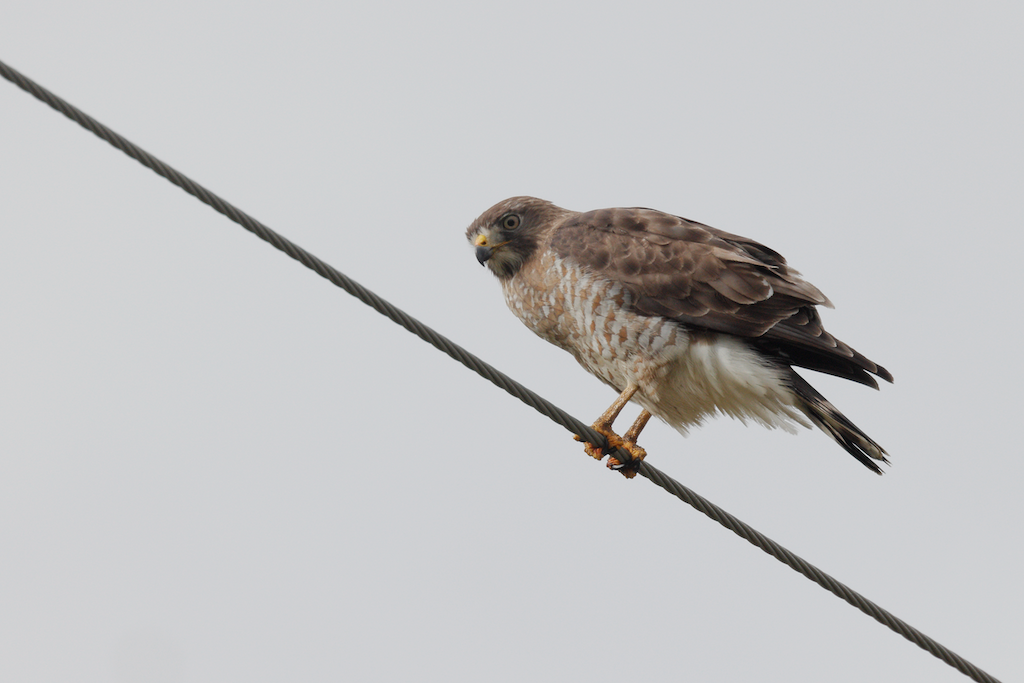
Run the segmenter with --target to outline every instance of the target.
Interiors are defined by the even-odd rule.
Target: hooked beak
[[[491,258],[497,249],[509,243],[509,241],[502,242],[497,244],[492,244],[486,234],[479,234],[474,241],[476,258],[482,266]]]

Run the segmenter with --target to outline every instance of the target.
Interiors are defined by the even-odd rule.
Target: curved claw
[[[619,471],[626,478],[631,479],[635,477],[637,473],[637,463],[643,460],[647,455],[646,451],[634,442],[624,440],[622,446],[632,456],[630,461],[626,463],[622,463],[614,456],[610,457],[607,464],[607,468]]]

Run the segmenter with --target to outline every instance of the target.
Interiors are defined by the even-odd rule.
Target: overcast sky
[[[0,24],[0,58],[588,423],[609,405],[615,394],[518,323],[464,241],[465,226],[500,198],[529,193],[573,209],[647,205],[754,238],[781,252],[837,305],[822,315],[829,330],[893,372],[897,382],[879,391],[810,373],[812,384],[892,454],[893,466],[875,477],[819,431],[792,436],[719,418],[685,438],[654,422],[641,439],[654,464],[999,678],[1023,679],[1024,605],[1021,307],[1024,12],[1017,3],[819,2],[743,3],[380,3],[14,2]],[[596,463],[561,429],[13,86],[0,80],[0,454],[0,680],[53,681],[963,681],[962,675],[644,480],[627,481]]]

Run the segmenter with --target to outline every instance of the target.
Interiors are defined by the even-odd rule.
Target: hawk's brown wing
[[[560,257],[573,260],[600,276],[624,284],[632,294],[632,308],[639,314],[664,316],[688,325],[749,338],[752,344],[790,364],[825,372],[877,387],[869,372],[891,382],[891,374],[824,331],[815,305],[832,306],[825,296],[788,266],[782,256],[757,242],[658,211],[639,208],[598,210],[574,216],[555,229],[550,245]]]

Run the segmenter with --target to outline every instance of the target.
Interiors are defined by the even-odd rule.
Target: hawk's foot
[[[620,446],[631,454],[631,459],[625,463],[621,463],[614,455],[609,457],[607,464],[607,468],[619,471],[626,478],[631,479],[635,477],[637,473],[637,464],[645,458],[647,454],[645,450],[637,445],[635,441],[623,440]]]
[[[609,429],[594,424],[593,428],[604,436],[608,442],[608,447],[604,448],[586,441],[579,435],[574,435],[574,439],[583,443],[585,452],[592,457],[598,460],[602,459],[609,453],[614,452],[617,448],[622,447],[624,443],[623,439]]]
[[[575,440],[583,442],[585,452],[592,457],[599,460],[621,448],[627,451],[632,456],[628,462],[623,463],[613,455],[608,458],[607,467],[620,472],[627,478],[632,478],[636,476],[635,462],[645,459],[646,451],[637,445],[635,441],[622,438],[613,432],[610,428],[600,424],[596,424],[592,427],[608,440],[608,446],[604,448],[586,441],[580,435],[574,435]]]

